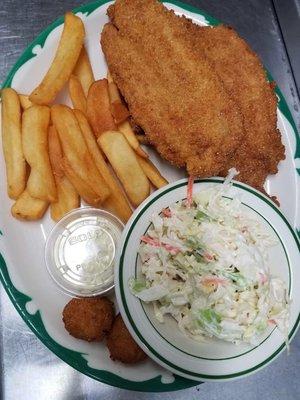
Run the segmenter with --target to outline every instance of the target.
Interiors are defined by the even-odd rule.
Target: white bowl
[[[127,224],[123,233],[115,270],[115,288],[118,302],[122,316],[127,327],[136,341],[153,360],[167,369],[181,376],[199,381],[236,379],[259,370],[276,358],[285,347],[283,336],[277,328],[269,329],[262,335],[258,345],[241,344],[237,345],[215,339],[211,339],[201,343],[187,337],[180,332],[175,321],[170,317],[163,323],[159,323],[155,318],[151,306],[144,304],[131,293],[128,284],[129,278],[140,276],[139,260],[137,253],[141,237],[149,227],[151,216],[158,213],[164,208],[173,203],[186,197],[187,179],[170,184],[155,192],[136,210]],[[234,181],[231,190],[232,195],[239,194],[242,202],[251,212],[255,218],[259,219],[268,229],[273,230],[278,237],[280,244],[274,247],[270,252],[271,273],[283,279],[289,289],[289,295],[292,300],[290,307],[290,317],[289,340],[295,335],[300,321],[300,298],[298,294],[300,285],[300,258],[299,254],[300,244],[294,231],[277,206],[268,198],[259,192],[248,186]],[[224,178],[211,178],[194,181],[194,193],[213,185],[223,184]]]

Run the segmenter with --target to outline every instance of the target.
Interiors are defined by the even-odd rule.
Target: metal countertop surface
[[[290,356],[285,352],[269,366],[252,376],[228,383],[207,383],[181,391],[157,394],[133,392],[108,386],[93,380],[81,374],[63,362],[47,349],[34,335],[20,318],[1,286],[0,291],[0,345],[1,399],[6,400],[117,400],[158,399],[187,400],[205,399],[214,400],[252,400],[256,399],[271,400],[300,400],[300,331],[292,343]],[[295,18],[291,27],[299,26],[299,18],[300,0],[255,0],[185,0],[186,3],[199,7],[216,18],[234,27],[260,57],[263,63],[269,70],[285,96],[298,128],[300,124],[300,104],[294,77],[299,73],[295,69],[295,56],[291,51],[293,33],[285,30],[289,27],[289,18]],[[0,11],[0,82],[3,82],[10,69],[26,47],[42,30],[65,11],[81,5],[83,1],[73,0],[2,0]],[[291,14],[291,9],[297,10]]]

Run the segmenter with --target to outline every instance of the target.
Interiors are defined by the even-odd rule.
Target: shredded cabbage
[[[214,337],[235,343],[245,342],[256,344],[261,334],[271,325],[276,325],[287,339],[289,312],[286,286],[282,280],[271,275],[268,254],[270,248],[278,243],[277,239],[268,233],[265,229],[242,205],[238,197],[231,199],[227,197],[234,171],[231,171],[223,185],[216,185],[194,195],[191,207],[184,201],[170,205],[168,212],[153,216],[151,226],[141,242],[139,252],[143,281],[131,278],[130,285],[132,293],[144,302],[152,303],[157,320],[163,323],[165,315],[171,315],[177,322],[180,330],[196,340],[201,340],[205,337]]]

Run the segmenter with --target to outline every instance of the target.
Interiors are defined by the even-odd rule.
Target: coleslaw
[[[260,335],[270,326],[277,326],[287,339],[289,312],[289,304],[286,285],[280,278],[271,275],[269,261],[269,249],[278,243],[278,239],[269,233],[263,225],[248,212],[237,197],[232,199],[228,197],[232,179],[236,172],[233,168],[222,185],[215,185],[192,196],[193,179],[189,179],[187,199],[171,205],[158,215],[153,215],[151,227],[141,239],[139,254],[143,279],[131,279],[129,283],[132,293],[144,302],[152,303],[156,319],[163,324],[166,316],[170,315],[177,321],[178,327],[182,332],[196,340],[202,340],[206,337],[212,337],[235,343],[245,342],[256,344]]]

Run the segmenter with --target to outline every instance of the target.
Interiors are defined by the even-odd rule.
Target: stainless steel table
[[[33,334],[17,314],[2,287],[0,293],[0,316],[1,400],[73,400],[118,399],[122,400],[153,399],[192,400],[196,399],[223,400],[231,399],[248,400],[260,399],[269,400],[300,400],[300,331],[293,342],[290,356],[284,353],[270,366],[252,376],[235,382],[225,383],[207,383],[183,391],[161,394],[137,393],[110,387],[95,381],[79,373],[64,363],[48,350]],[[300,0],[227,0],[184,0],[203,9],[215,17],[236,28],[260,56],[264,64],[270,71],[284,94],[299,129],[300,121],[300,105],[294,78],[297,76],[295,57],[299,57],[300,53],[296,54],[293,44],[297,30],[300,26],[299,19]],[[6,75],[21,53],[33,38],[51,22],[65,11],[82,4],[82,0],[1,0],[0,13],[0,82],[3,82]]]

